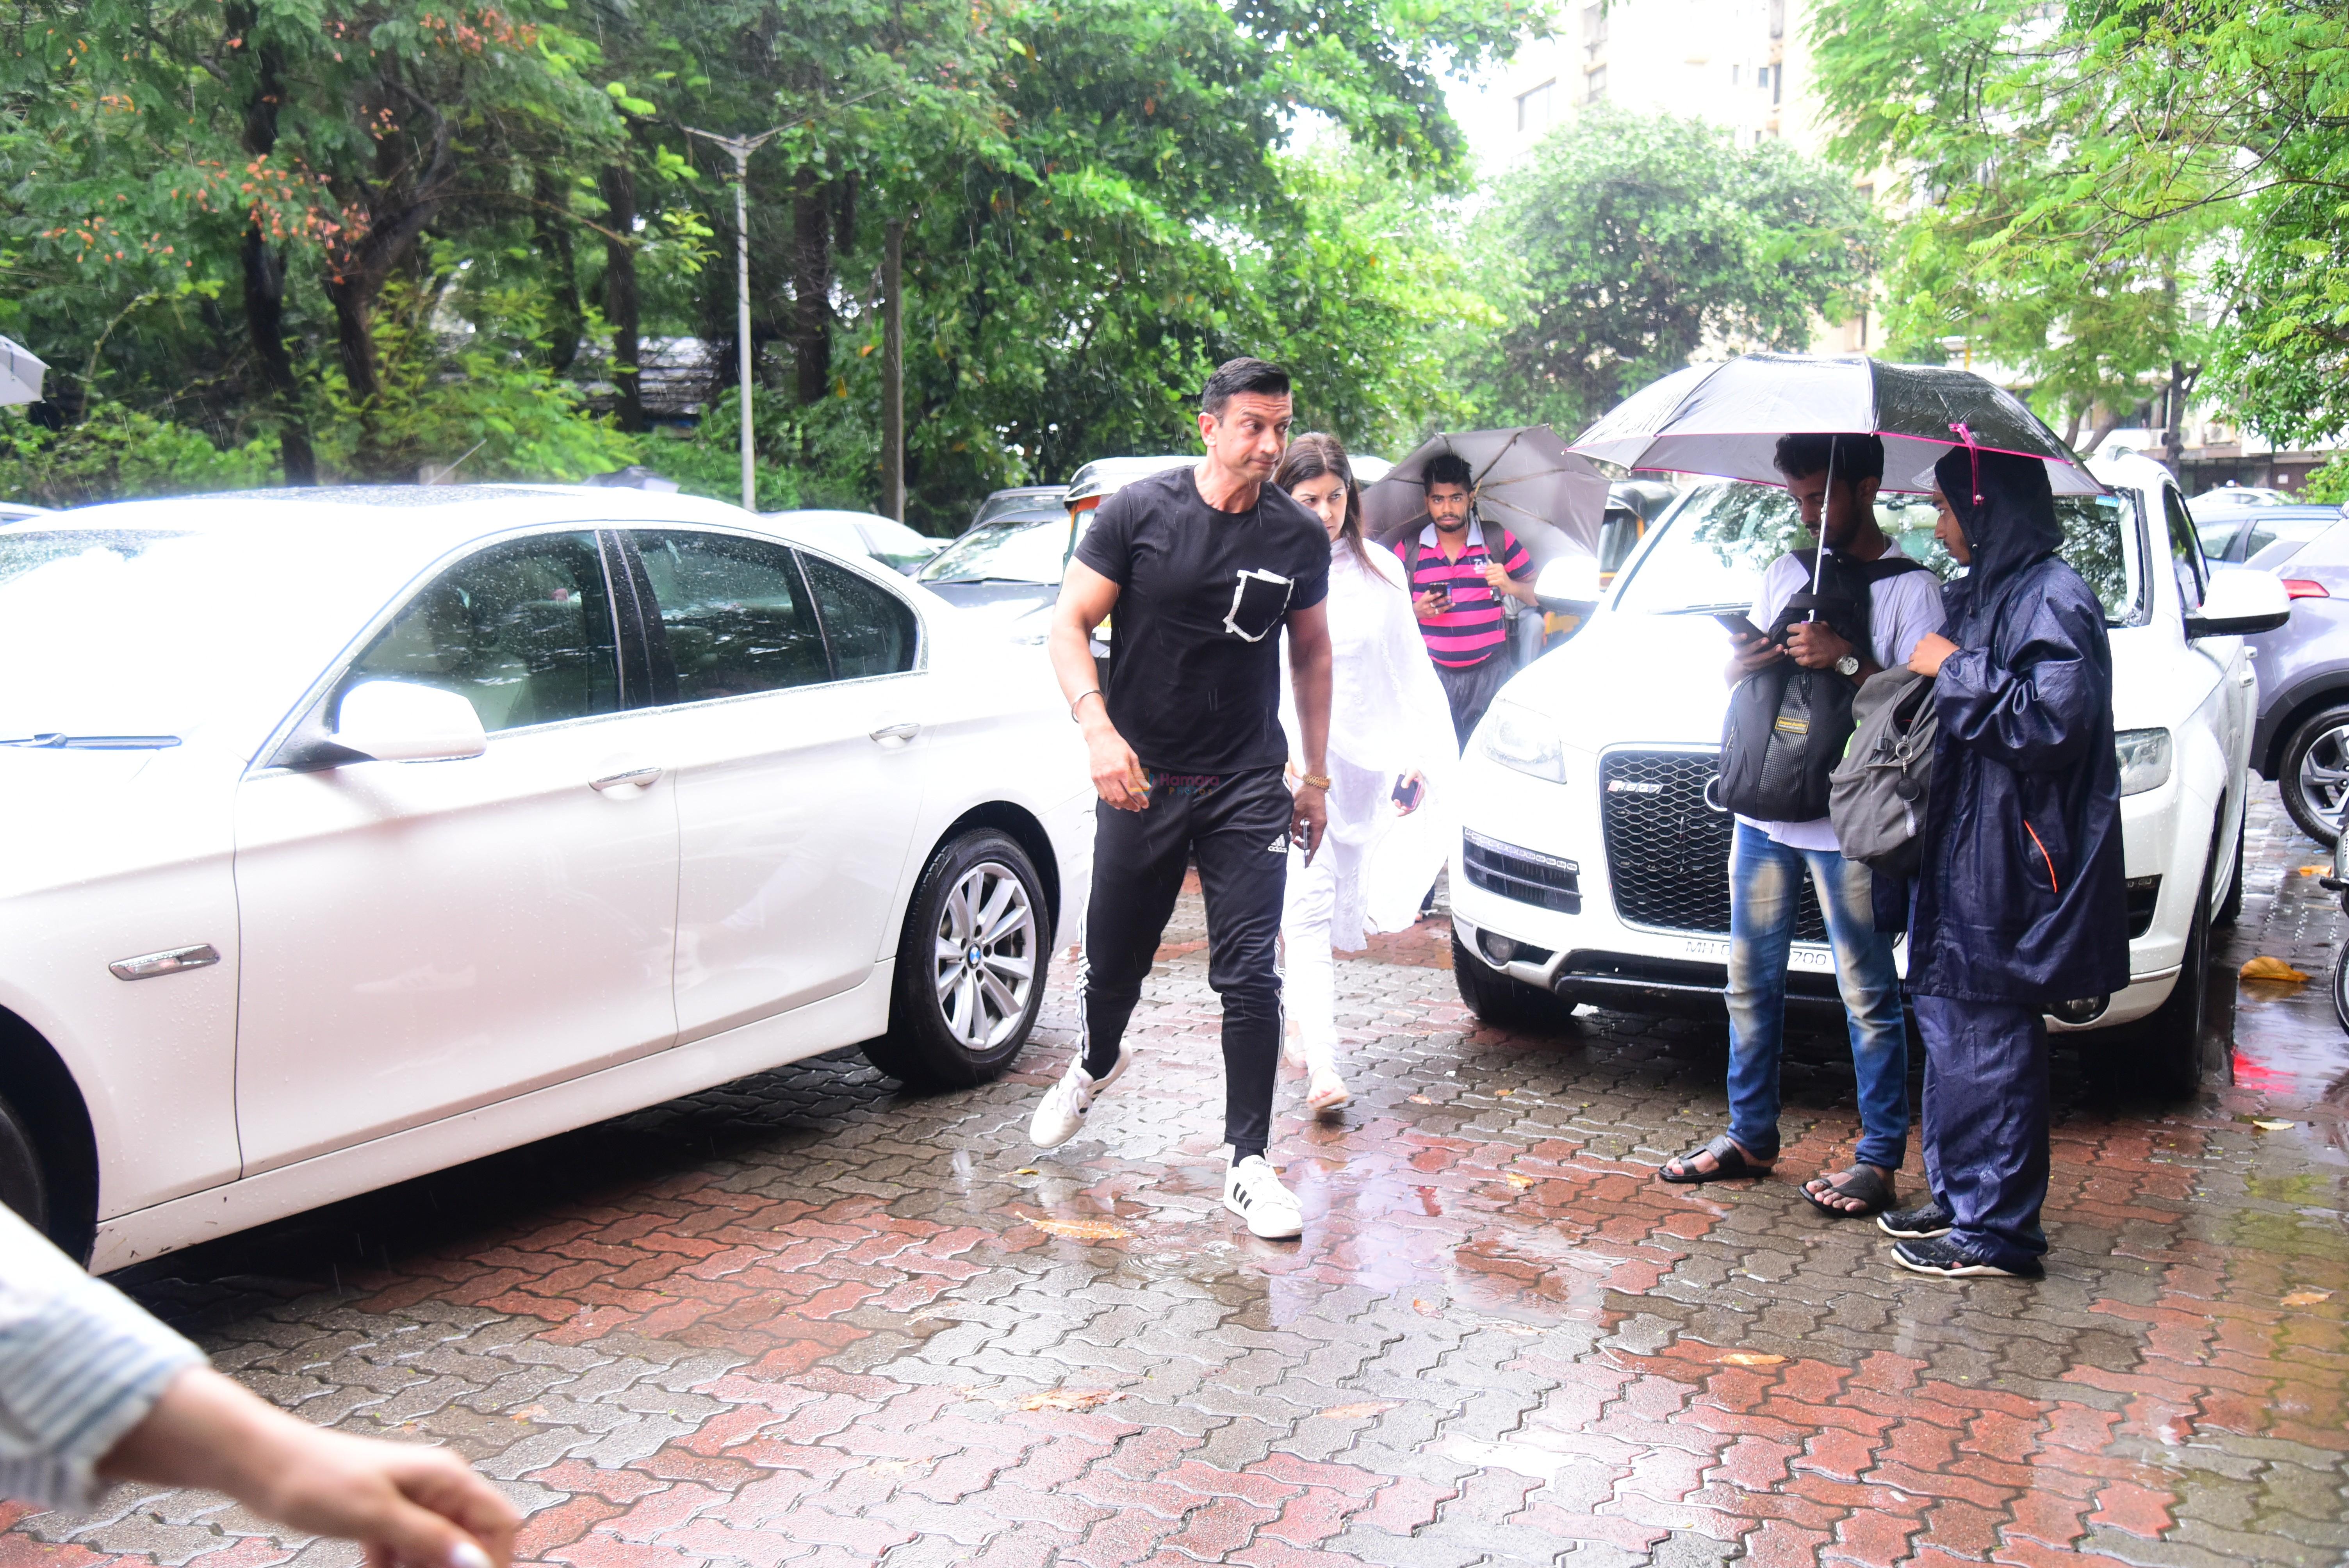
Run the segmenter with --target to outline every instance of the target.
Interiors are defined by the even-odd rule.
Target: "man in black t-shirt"
[[[1206,387],[1198,422],[1207,456],[1197,467],[1172,469],[1130,485],[1104,501],[1068,570],[1050,634],[1054,671],[1085,734],[1100,802],[1082,975],[1081,1051],[1034,1114],[1031,1140],[1049,1149],[1075,1135],[1092,1102],[1131,1063],[1122,1039],[1192,857],[1198,861],[1209,934],[1209,982],[1223,1001],[1228,1162],[1224,1203],[1259,1236],[1286,1239],[1301,1233],[1301,1211],[1265,1158],[1282,1028],[1275,953],[1291,836],[1311,855],[1326,825],[1325,741],[1331,685],[1325,609],[1330,546],[1319,521],[1270,482],[1293,416],[1287,373],[1260,360],[1237,359],[1220,367]],[[1293,795],[1283,776],[1289,751],[1279,721],[1279,642],[1286,627],[1303,748],[1301,781]],[[1089,639],[1114,607],[1113,654],[1106,693],[1099,686]]]

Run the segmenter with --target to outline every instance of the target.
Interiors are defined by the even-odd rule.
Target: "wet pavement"
[[[2271,953],[2316,977],[2303,986],[2246,985],[2234,1008],[2232,1080],[2178,1106],[2131,1099],[2127,1064],[2060,1057],[2047,1281],[1935,1282],[1895,1271],[1874,1229],[1820,1218],[1796,1197],[1799,1178],[1845,1158],[1857,1130],[1848,1064],[1815,1041],[1786,1074],[1786,1180],[1685,1190],[1658,1183],[1654,1167],[1721,1125],[1723,1029],[1584,1011],[1565,1036],[1519,1037],[1475,1026],[1455,997],[1440,931],[1403,933],[1339,970],[1354,1105],[1334,1124],[1303,1121],[1288,1079],[1275,1148],[1309,1214],[1302,1244],[1253,1240],[1219,1209],[1220,1074],[1195,899],[1186,899],[1135,1026],[1143,1057],[1077,1140],[1046,1156],[1025,1145],[1027,1113],[1072,1046],[1065,963],[1023,1072],[985,1090],[910,1099],[853,1056],[807,1063],[147,1265],[122,1279],[262,1394],[321,1422],[455,1444],[525,1508],[524,1556],[584,1568],[836,1564],[1657,1563],[2341,1563],[2349,1551],[2344,1482],[2349,1053],[2323,988],[2343,924],[2270,791],[2251,826],[2250,895],[2223,965]],[[114,1559],[233,1568],[355,1563],[355,1549],[289,1536],[214,1497],[119,1488],[93,1519],[10,1511],[0,1568],[83,1568]]]

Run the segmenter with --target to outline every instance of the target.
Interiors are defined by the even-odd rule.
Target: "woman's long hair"
[[[1353,552],[1359,563],[1375,573],[1363,539],[1360,490],[1343,445],[1332,435],[1312,432],[1293,437],[1277,470],[1274,483],[1286,493],[1312,480],[1331,475],[1340,478],[1346,488],[1346,507],[1339,538]]]

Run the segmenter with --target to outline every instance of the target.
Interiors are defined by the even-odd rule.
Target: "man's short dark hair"
[[[1201,396],[1201,411],[1218,418],[1233,396],[1245,393],[1272,397],[1288,396],[1291,390],[1290,375],[1279,366],[1253,357],[1240,357],[1224,363],[1208,379]]]
[[[1423,489],[1430,489],[1439,484],[1455,485],[1464,490],[1474,490],[1474,472],[1468,461],[1457,453],[1446,451],[1433,456],[1423,465],[1421,477]]]
[[[1806,433],[1785,435],[1776,442],[1774,465],[1789,481],[1829,471],[1837,481],[1851,482],[1862,479],[1881,480],[1884,469],[1884,449],[1881,439],[1874,434],[1843,434]]]

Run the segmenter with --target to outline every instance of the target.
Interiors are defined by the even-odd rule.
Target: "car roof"
[[[1099,459],[1080,467],[1061,496],[1063,504],[1071,505],[1084,500],[1112,494],[1137,480],[1174,467],[1195,464],[1200,459],[1196,454],[1182,455],[1168,454],[1157,456],[1127,456]]]
[[[5,525],[21,532],[63,529],[191,531],[260,533],[283,528],[376,530],[378,542],[397,544],[412,556],[430,559],[472,538],[518,528],[551,524],[709,523],[755,530],[758,518],[735,505],[701,497],[632,489],[562,485],[483,484],[435,486],[400,485],[295,487],[130,500],[79,508]]]
[[[1043,497],[1058,497],[1066,487],[1059,485],[1040,484],[999,489],[989,492],[986,500],[991,501],[1008,498]]]
[[[763,519],[797,523],[827,523],[864,526],[878,523],[892,526],[902,526],[895,520],[881,514],[842,509],[794,509],[758,514]]]

